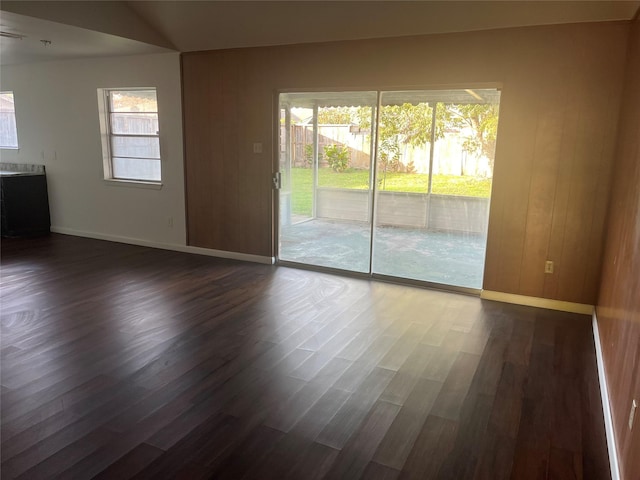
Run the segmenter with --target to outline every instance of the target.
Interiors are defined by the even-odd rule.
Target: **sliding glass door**
[[[387,277],[476,289],[481,288],[485,253],[494,151],[497,132],[499,91],[491,89],[322,93],[289,93],[280,95],[280,171],[282,175],[279,216],[279,260]]]
[[[280,167],[282,187],[280,191],[279,228],[279,260],[364,273],[370,273],[371,247],[373,140],[371,128],[375,123],[377,92],[331,92],[327,93],[290,93],[280,95]],[[361,120],[356,127],[353,122],[354,117]]]
[[[495,90],[469,90],[381,92],[378,136],[376,210],[373,251],[373,273],[389,276],[475,289],[481,288],[485,254],[493,162],[498,116],[499,92]]]

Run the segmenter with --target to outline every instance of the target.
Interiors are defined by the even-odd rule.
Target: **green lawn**
[[[432,193],[436,194],[481,197],[488,198],[490,194],[491,183],[490,179],[451,175],[433,175]],[[305,168],[292,168],[292,210],[293,214],[310,215],[312,202],[312,170]],[[318,183],[320,187],[346,188],[367,190],[369,186],[369,172],[365,170],[349,170],[338,174],[329,168],[320,168]],[[385,178],[379,178],[379,189],[388,191],[426,193],[428,189],[428,174],[392,173],[388,172]]]

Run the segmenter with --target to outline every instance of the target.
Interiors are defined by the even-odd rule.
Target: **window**
[[[156,88],[145,88],[143,89],[101,89],[102,95],[102,108],[103,114],[101,120],[103,143],[104,173],[106,179],[146,182],[161,182],[161,163]]]
[[[0,92],[0,148],[11,149],[18,149],[18,144],[16,122],[15,114],[14,97],[13,92]]]

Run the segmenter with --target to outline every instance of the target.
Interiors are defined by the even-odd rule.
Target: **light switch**
[[[260,154],[258,153],[262,153],[263,149],[263,147],[262,143],[253,143],[253,153]]]

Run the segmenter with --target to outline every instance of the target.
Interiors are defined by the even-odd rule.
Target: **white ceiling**
[[[0,36],[0,64],[5,65],[74,58],[127,55],[164,52],[169,50],[163,48],[134,40],[91,30],[2,11],[0,15],[0,31],[22,35],[22,39],[4,37]],[[52,42],[46,45],[42,40]]]
[[[523,26],[632,19],[640,5],[640,1],[449,1],[162,1],[129,1],[128,5],[182,52],[227,48],[274,45],[468,31]]]
[[[178,1],[3,1],[0,5],[1,30],[26,35],[22,40],[0,37],[0,64],[8,64],[67,58],[124,55],[168,51],[173,47],[181,52],[217,49],[400,36],[580,22],[627,20],[632,19],[640,7],[640,0],[614,1],[587,0],[583,1],[398,1],[394,0],[382,1]],[[50,46],[41,45],[41,39],[52,40]]]

